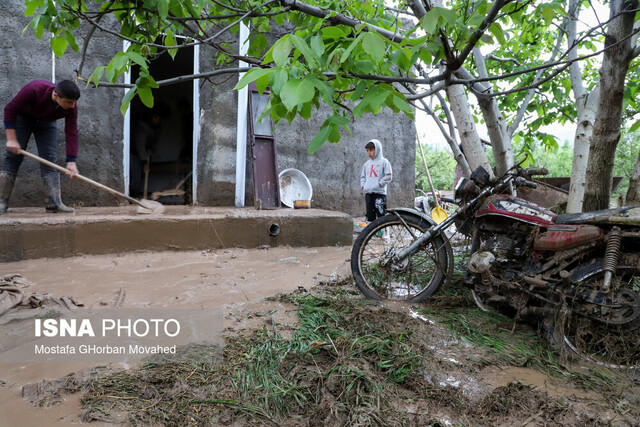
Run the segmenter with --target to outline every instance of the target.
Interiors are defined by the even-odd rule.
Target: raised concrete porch
[[[265,245],[298,247],[343,246],[352,244],[353,222],[352,217],[344,213],[314,209],[295,209],[257,210],[253,208],[167,206],[163,214],[137,214],[135,205],[117,207],[78,208],[75,214],[46,214],[43,208],[10,208],[9,212],[0,216],[0,262],[13,262],[27,259],[67,257],[86,254],[101,254],[137,251],[193,250],[216,249],[234,247],[253,248]]]

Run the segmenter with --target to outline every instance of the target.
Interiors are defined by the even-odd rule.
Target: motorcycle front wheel
[[[401,260],[393,261],[393,255],[410,245],[428,229],[433,225],[419,216],[397,213],[399,214],[388,214],[372,222],[364,229],[354,245],[351,255],[351,269],[357,287],[368,298],[380,300],[398,300],[412,302],[418,302],[437,291],[445,280],[449,261],[445,239],[439,234],[413,255]]]

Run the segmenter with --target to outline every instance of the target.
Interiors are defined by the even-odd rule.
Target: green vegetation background
[[[535,166],[548,168],[549,172],[549,177],[559,177],[570,176],[572,167],[573,147],[568,141],[550,146],[538,145],[534,147],[528,147],[514,141],[514,154],[516,159],[522,159],[525,153],[531,153]],[[423,144],[423,148],[430,174],[435,188],[439,190],[452,190],[454,174],[456,164],[450,149],[446,147],[439,147]],[[617,147],[614,169],[614,176],[620,176],[624,178],[612,196],[616,197],[619,195],[626,196],[629,180],[635,166],[640,148],[640,134],[634,133],[623,137]],[[429,185],[419,148],[416,152],[416,188],[430,193]],[[493,164],[493,157],[490,148],[486,150],[489,158]],[[417,196],[421,195],[419,191],[415,191]]]

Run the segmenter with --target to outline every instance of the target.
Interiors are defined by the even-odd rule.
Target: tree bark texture
[[[640,205],[640,153],[629,181],[629,187],[626,195],[625,204],[630,205],[636,206]]]
[[[578,108],[578,123],[575,133],[571,176],[568,203],[566,210],[569,213],[578,213],[582,211],[585,188],[586,174],[590,145],[593,134],[593,129],[599,95],[599,86],[597,86],[587,95],[582,97],[577,100]]]
[[[458,132],[463,149],[464,154],[471,170],[475,170],[478,166],[482,166],[493,176],[492,170],[482,146],[481,140],[476,128],[463,85],[453,85],[446,89],[449,101],[453,115],[456,121]]]
[[[629,37],[632,32],[636,9],[638,4],[638,0],[611,0],[610,13],[611,18],[618,15],[610,24],[605,37],[605,45],[607,49],[604,54],[602,66],[600,70],[600,94],[596,118],[593,131],[593,137],[589,150],[589,157],[587,166],[585,192],[583,207],[583,212],[608,208],[611,191],[615,151],[621,135],[621,119],[625,79],[632,56],[633,51]]]
[[[511,136],[508,132],[505,120],[497,104],[497,99],[494,97],[482,96],[478,95],[477,98],[479,106],[483,114],[492,146],[495,160],[496,174],[501,177],[514,163],[511,145]],[[474,56],[479,72],[480,77],[488,77],[483,56],[478,47],[474,51]],[[487,91],[491,93],[491,86],[487,85],[488,87]]]

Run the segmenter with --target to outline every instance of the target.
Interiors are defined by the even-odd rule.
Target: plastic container
[[[282,204],[293,209],[296,201],[311,201],[312,195],[312,190],[311,183],[303,172],[293,168],[283,170],[279,174],[280,198]]]

